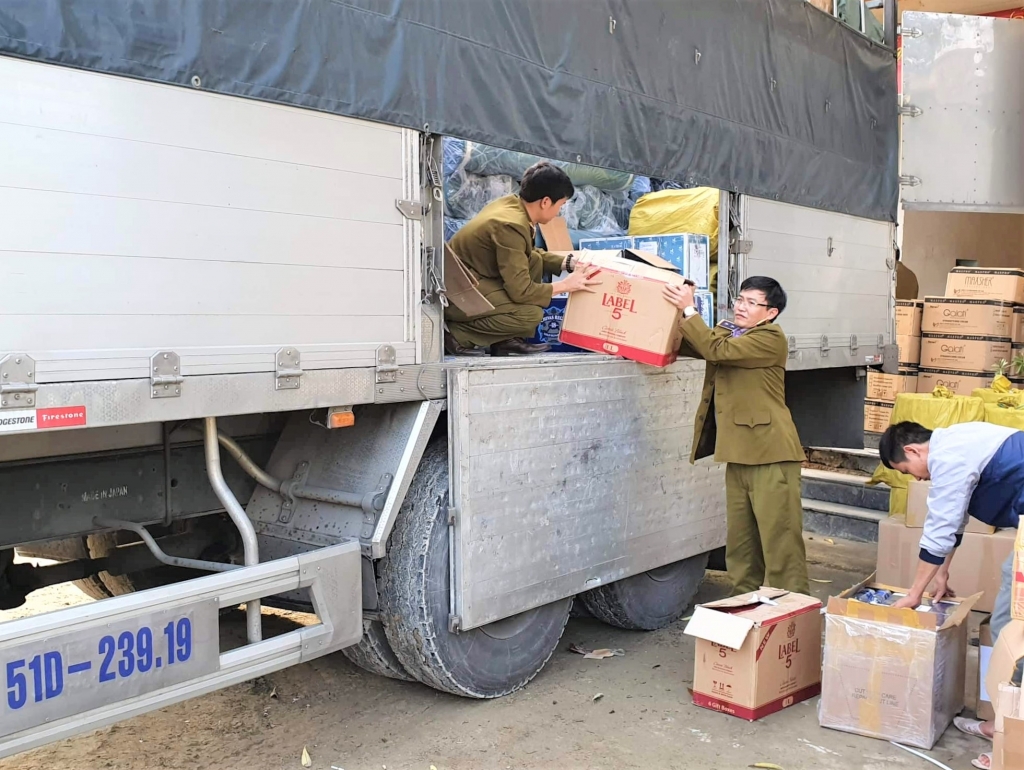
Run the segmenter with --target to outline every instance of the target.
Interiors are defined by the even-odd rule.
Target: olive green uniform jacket
[[[709,329],[700,316],[695,315],[681,322],[684,341],[680,351],[682,355],[704,359],[707,363],[701,402],[696,419],[692,461],[713,455],[716,461],[744,465],[759,465],[783,462],[802,462],[805,458],[799,437],[785,400],[785,369],[788,358],[787,338],[775,323],[764,324],[733,338],[731,323]]]

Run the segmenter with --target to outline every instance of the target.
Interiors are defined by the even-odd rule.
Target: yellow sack
[[[945,389],[937,389],[941,395],[931,393],[917,394],[901,394],[897,397],[890,424],[907,421],[918,423],[931,430],[965,422],[986,421],[986,404],[981,398],[961,396],[947,396]],[[901,515],[906,513],[907,491],[911,476],[890,470],[880,464],[871,480],[871,485],[883,483],[891,488],[889,509],[890,515]]]
[[[632,236],[655,235],[682,233],[704,234],[708,236],[710,252],[713,258],[717,255],[719,223],[719,190],[710,188],[694,188],[683,190],[665,190],[644,195],[635,204],[630,215],[628,234]]]
[[[897,396],[890,424],[908,421],[917,423],[931,430],[965,422],[985,421],[985,402],[980,398],[964,396],[954,396],[946,398],[936,398],[930,393],[923,394],[901,394]]]
[[[661,235],[680,233],[702,234],[709,236],[710,290],[717,291],[718,261],[719,208],[720,191],[712,188],[693,188],[682,190],[665,190],[644,195],[634,205],[630,215],[628,234],[632,236]]]
[[[1014,407],[1024,405],[1024,392],[1017,390],[1010,390],[1009,392],[999,391],[994,388],[986,388],[982,389],[975,389],[972,393],[973,397],[981,398],[986,405],[991,404],[1004,404]]]
[[[890,516],[905,515],[907,507],[908,486],[913,477],[887,468],[880,463],[871,478],[867,483],[870,486],[885,484],[890,487],[889,506]]]
[[[985,407],[986,421],[990,423],[1000,425],[1018,430],[1024,430],[1024,408],[1006,407],[999,404],[987,404]]]

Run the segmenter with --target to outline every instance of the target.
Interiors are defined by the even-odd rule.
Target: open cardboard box
[[[1017,663],[1024,655],[1024,621],[1014,619],[1003,629],[995,643],[989,663],[986,685],[989,693],[994,699],[996,732],[993,747],[993,770],[1024,770],[1024,715],[1021,711],[1020,701],[1017,702],[1016,714],[1012,714],[1012,707],[1005,696],[1005,687],[1010,681]]]
[[[671,263],[655,255],[631,249],[618,251],[576,251],[579,260],[601,268],[596,278],[602,282],[591,292],[573,292],[569,298],[560,336],[561,343],[600,353],[615,355],[653,366],[664,367],[676,361],[682,338],[679,321],[682,311],[664,299],[663,288],[667,285],[680,285],[687,281]]]
[[[777,589],[763,588],[758,591],[698,606],[683,633],[696,637],[693,701],[699,706],[753,721],[815,696],[820,692],[821,602],[814,598]]]
[[[862,587],[881,588],[904,594],[907,589],[877,584],[873,577],[830,599],[828,605],[819,722],[824,727],[891,741],[930,750],[963,707],[966,671],[967,619],[979,596],[948,600],[948,614],[868,604],[853,598]]]

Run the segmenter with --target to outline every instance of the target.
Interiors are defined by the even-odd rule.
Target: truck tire
[[[343,649],[342,654],[351,662],[363,670],[381,676],[406,681],[414,681],[413,677],[407,673],[391,648],[383,626],[378,620],[363,619],[363,635],[359,644]]]
[[[17,549],[18,553],[23,556],[33,558],[41,558],[60,562],[77,560],[90,558],[85,536],[31,545]],[[89,577],[72,581],[80,590],[92,599],[101,600],[115,596],[97,574]]]
[[[615,627],[630,630],[655,630],[666,627],[680,618],[689,607],[703,579],[709,556],[705,553],[593,589],[577,597],[594,617]]]
[[[417,680],[438,690],[469,698],[497,698],[520,689],[540,672],[558,645],[568,619],[573,599],[567,598],[473,630],[455,633],[448,631],[450,587],[448,521],[449,490],[447,441],[439,441],[427,448],[395,524],[387,554],[380,568],[381,619],[392,649],[406,671]]]

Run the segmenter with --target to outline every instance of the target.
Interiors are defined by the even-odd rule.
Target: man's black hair
[[[917,423],[904,421],[890,426],[881,437],[879,444],[879,454],[882,464],[889,469],[893,469],[893,464],[906,462],[907,458],[904,448],[909,445],[924,444],[929,442],[933,432]]]
[[[776,309],[780,315],[785,310],[787,303],[787,295],[778,281],[772,278],[763,276],[753,276],[746,279],[740,287],[740,291],[760,291],[764,293],[768,307]]]
[[[526,170],[522,177],[519,196],[522,200],[529,203],[540,201],[546,197],[554,203],[564,199],[569,199],[574,195],[575,189],[567,173],[559,167],[547,161],[540,161]]]

